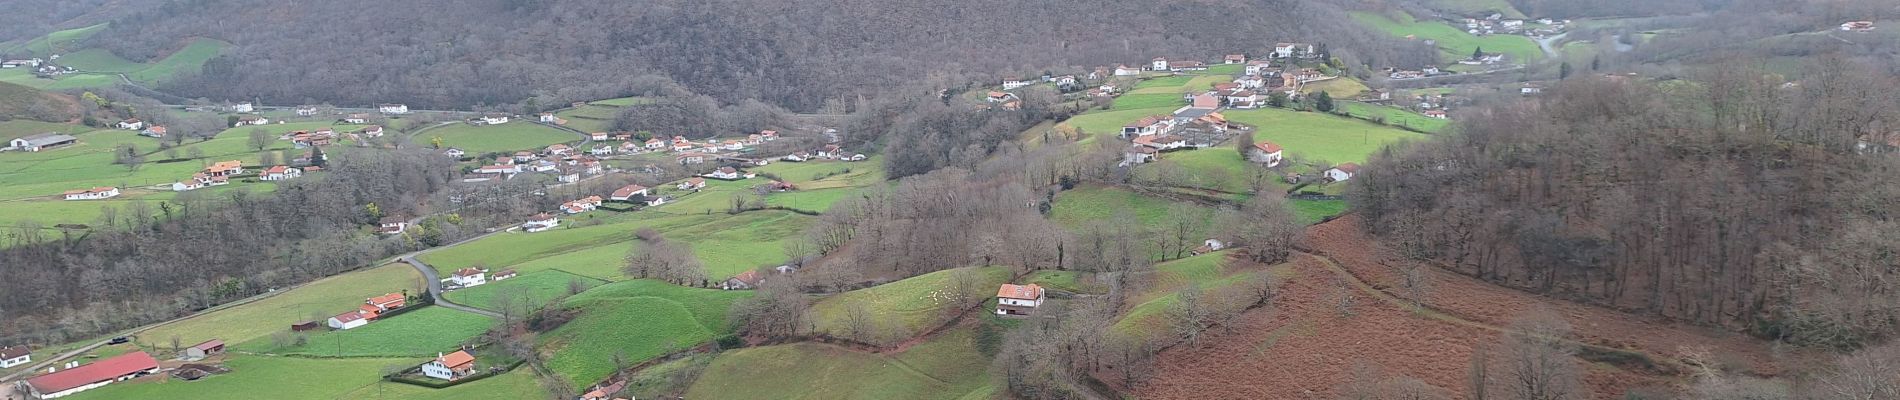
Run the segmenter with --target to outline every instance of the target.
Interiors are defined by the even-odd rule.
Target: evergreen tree
[[[1473,60],[1480,60],[1483,58],[1484,54],[1482,47],[1474,48],[1471,58]]]
[[[1560,75],[1560,79],[1566,79],[1570,76],[1572,72],[1572,68],[1570,64],[1566,62],[1560,64],[1559,71]]]
[[[1289,100],[1287,95],[1281,91],[1274,91],[1269,94],[1267,102],[1269,106],[1277,108],[1285,108],[1287,105]]]
[[[311,146],[312,152],[311,151],[309,163],[313,166],[323,167],[325,163],[325,157],[323,151],[321,150],[321,146]]]
[[[1333,99],[1328,92],[1320,91],[1314,97],[1314,108],[1319,111],[1324,112],[1332,112],[1335,107]]]

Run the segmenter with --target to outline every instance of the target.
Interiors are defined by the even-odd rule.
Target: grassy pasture
[[[742,349],[724,353],[713,361],[688,392],[687,398],[864,399],[944,399],[985,398],[989,357],[978,351],[972,329],[963,328],[948,331],[895,355],[866,353],[835,346],[808,342]]]
[[[1122,110],[1173,107],[1177,108],[1186,104],[1180,93],[1144,93],[1142,94],[1126,94],[1115,98],[1110,110]]]
[[[423,362],[423,358],[355,358],[325,359],[234,355],[225,365],[234,372],[195,381],[178,380],[122,382],[72,395],[68,399],[83,400],[131,399],[187,400],[252,400],[266,394],[273,399],[302,400],[325,400],[341,398],[359,398],[344,395],[361,388],[377,386],[384,369],[399,366],[412,366]],[[402,386],[395,384],[385,384],[381,386]]]
[[[959,271],[973,270],[983,279],[979,296],[988,297],[993,295],[994,288],[1010,279],[1010,271],[1001,267],[972,267],[930,273],[868,288],[847,292],[822,299],[813,305],[810,314],[819,332],[843,332],[846,318],[852,304],[862,304],[878,325],[894,330],[895,337],[909,337],[936,327],[950,315],[946,308],[951,306],[953,275]]]
[[[1168,217],[1169,209],[1174,202],[1169,199],[1139,193],[1125,188],[1096,185],[1084,185],[1058,194],[1049,218],[1054,221],[1073,230],[1081,228],[1093,221],[1112,221],[1121,213],[1125,211],[1133,215],[1141,226],[1153,227],[1160,226]]]
[[[1399,37],[1413,36],[1419,39],[1434,39],[1443,56],[1450,60],[1467,58],[1480,47],[1487,53],[1503,53],[1509,55],[1509,62],[1526,63],[1540,60],[1544,55],[1537,44],[1524,36],[1506,35],[1474,36],[1454,26],[1439,21],[1418,21],[1409,15],[1402,15],[1398,21],[1384,15],[1366,12],[1351,12],[1352,19],[1363,25]]]
[[[1358,80],[1347,77],[1340,77],[1333,79],[1310,83],[1301,87],[1302,93],[1310,94],[1320,92],[1325,92],[1335,99],[1348,99],[1356,97],[1370,89]]]
[[[499,299],[505,295],[519,296],[522,301],[517,303],[538,307],[567,294],[571,282],[578,282],[584,288],[591,288],[607,282],[601,279],[581,276],[558,270],[549,270],[521,274],[514,278],[444,293],[444,297],[455,303],[484,309],[497,310]]]
[[[1316,159],[1336,163],[1365,161],[1366,157],[1386,144],[1406,140],[1423,139],[1424,135],[1363,121],[1319,113],[1301,112],[1270,108],[1248,110],[1230,110],[1222,113],[1231,121],[1257,126],[1256,140],[1271,141],[1284,147],[1288,154],[1303,156],[1308,162]]]
[[[1340,107],[1347,113],[1356,117],[1367,118],[1382,118],[1390,125],[1409,127],[1420,131],[1437,133],[1441,131],[1450,124],[1450,120],[1432,118],[1403,108],[1365,103],[1348,101],[1339,103]]]
[[[385,266],[328,277],[262,300],[197,316],[145,332],[136,340],[146,346],[169,345],[170,338],[177,337],[187,345],[215,338],[234,344],[267,337],[270,333],[288,329],[291,324],[318,316],[326,317],[355,309],[368,297],[407,290],[417,295],[422,287],[419,276],[410,266],[403,264],[390,264]]]
[[[578,135],[530,122],[512,121],[506,124],[493,125],[451,124],[418,132],[417,139],[425,142],[431,138],[439,136],[443,138],[444,146],[455,147],[471,153],[506,152],[544,148],[549,145],[578,140]]]
[[[1081,130],[1084,134],[1095,137],[1116,135],[1120,133],[1124,125],[1139,120],[1144,117],[1152,115],[1170,115],[1178,106],[1162,107],[1105,111],[1094,111],[1073,117],[1062,123]]]
[[[715,336],[729,331],[725,326],[725,313],[733,301],[753,295],[748,291],[728,291],[686,288],[649,280],[637,280],[609,284],[569,298],[563,305],[581,312],[575,319],[541,336],[543,351],[553,352],[547,363],[551,370],[581,387],[604,378],[616,369],[610,358],[619,353],[629,362],[636,363],[712,340]]]
[[[1178,151],[1161,154],[1161,162],[1175,164],[1189,171],[1188,177],[1191,181],[1174,183],[1181,187],[1209,188],[1228,193],[1252,193],[1252,179],[1259,174],[1267,174],[1268,181],[1274,183],[1271,187],[1285,186],[1263,167],[1245,160],[1230,146],[1217,146],[1198,150]],[[1147,164],[1135,168],[1136,177],[1152,178],[1158,170],[1158,164]]]
[[[237,344],[236,350],[261,353],[332,357],[428,357],[446,350],[452,350],[462,343],[481,334],[495,324],[495,320],[481,315],[439,307],[426,306],[420,309],[405,312],[386,319],[380,319],[361,327],[347,330],[325,331],[311,335],[305,345],[277,347],[268,336]]]

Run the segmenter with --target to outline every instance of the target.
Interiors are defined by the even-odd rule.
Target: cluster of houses
[[[243,162],[236,160],[230,160],[213,163],[187,179],[172,183],[172,191],[189,191],[211,186],[219,186],[228,184],[231,177],[244,173]],[[303,170],[281,166],[277,166],[270,170],[278,172],[276,176],[268,180],[286,180],[301,176]],[[297,172],[289,172],[293,170]]]
[[[1481,18],[1463,18],[1462,25],[1468,34],[1482,36],[1501,34],[1523,35],[1537,37],[1553,35],[1563,33],[1571,20],[1556,20],[1548,18],[1539,19],[1534,21],[1537,26],[1531,26],[1528,21],[1516,19],[1505,19],[1502,14],[1493,13]]]
[[[841,146],[833,144],[828,144],[809,151],[797,151],[780,158],[781,160],[791,162],[802,162],[818,160],[853,161],[863,161],[869,158],[863,154],[846,152]]]
[[[1185,148],[1205,148],[1225,140],[1231,136],[1230,130],[1252,128],[1238,127],[1230,123],[1218,111],[1222,106],[1222,99],[1214,93],[1203,93],[1189,96],[1189,104],[1176,110],[1170,115],[1152,115],[1124,125],[1120,136],[1133,142],[1124,154],[1123,166],[1152,162],[1159,152]]]
[[[560,206],[560,210],[567,214],[577,214],[589,211],[593,211],[603,204],[603,199],[599,196],[588,196],[586,197],[565,203]]]
[[[389,293],[384,295],[369,298],[355,310],[335,315],[325,321],[329,328],[339,330],[347,330],[363,326],[377,319],[384,313],[406,306],[406,296],[402,293]],[[304,323],[293,326],[293,330],[300,330],[307,329],[310,324]]]
[[[41,58],[31,58],[29,59],[17,59],[0,61],[0,69],[33,68],[37,68],[46,63],[46,60]]]
[[[509,179],[520,173],[545,173],[554,175],[560,183],[568,183],[578,182],[582,177],[604,174],[606,169],[600,160],[592,156],[577,154],[572,147],[563,144],[552,144],[539,153],[528,151],[518,151],[511,157],[501,157],[493,164],[477,167],[470,176],[463,179],[467,182],[476,182]],[[447,156],[459,158],[466,154],[462,150],[452,148],[444,151]]]
[[[381,125],[370,125],[352,132],[340,134],[331,128],[322,128],[312,131],[292,131],[279,138],[291,141],[295,147],[300,149],[305,148],[333,145],[337,139],[341,138],[359,142],[367,138],[374,138],[383,136],[386,132]]]
[[[520,225],[520,228],[527,232],[540,232],[552,229],[559,226],[559,218],[549,213],[539,213],[530,217],[529,220]]]

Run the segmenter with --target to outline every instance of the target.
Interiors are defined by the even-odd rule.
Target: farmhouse
[[[1267,68],[1270,68],[1270,63],[1266,60],[1254,60],[1246,63],[1244,67],[1243,66],[1244,75],[1265,75]]]
[[[996,315],[1029,315],[1043,302],[1044,296],[1043,288],[1035,284],[1024,285],[1004,284],[999,288]]]
[[[606,156],[613,155],[616,151],[613,145],[601,145],[591,148],[588,153],[591,155],[600,156]]]
[[[117,123],[117,127],[120,129],[129,130],[141,130],[145,125],[139,118],[128,118]]]
[[[1423,115],[1431,118],[1442,119],[1448,119],[1448,113],[1441,109],[1433,109],[1431,110],[1427,110],[1422,112]]]
[[[528,232],[539,232],[551,229],[559,225],[559,219],[552,215],[547,213],[540,213],[533,216],[526,222],[521,225],[521,228]]]
[[[455,158],[461,158],[465,156],[466,152],[460,149],[456,148],[450,148],[444,151],[444,155]]]
[[[9,346],[11,347],[0,348],[0,368],[9,368],[31,362],[31,352],[29,348],[25,346]]]
[[[506,124],[510,121],[510,116],[506,114],[492,113],[485,114],[478,120],[481,124],[492,125]]]
[[[499,281],[504,280],[515,277],[518,275],[517,271],[510,269],[505,269],[498,272],[491,274],[493,281]]]
[[[576,214],[594,210],[602,204],[602,199],[598,196],[588,196],[588,197],[566,203],[561,206],[561,209],[568,214]]]
[[[261,173],[259,179],[269,181],[278,181],[299,178],[303,170],[282,165],[278,165],[270,168]]]
[[[225,343],[218,339],[212,339],[185,349],[183,356],[188,359],[202,359],[214,355],[222,354],[225,349]]]
[[[1150,115],[1130,124],[1124,125],[1122,134],[1124,137],[1137,136],[1145,136],[1165,133],[1172,129],[1175,120],[1162,115]]]
[[[333,316],[326,321],[327,325],[332,329],[345,330],[356,328],[367,324],[369,320],[359,311],[350,311]]]
[[[1140,69],[1123,65],[1118,65],[1113,72],[1113,76],[1138,76],[1140,73]]]
[[[1157,154],[1157,150],[1151,147],[1140,145],[1131,145],[1124,153],[1124,159],[1122,163],[1123,166],[1139,164],[1150,162],[1154,160]]]
[[[704,178],[693,177],[695,178],[689,178],[680,182],[676,187],[680,190],[695,190],[704,188],[706,185]]]
[[[1276,167],[1283,161],[1283,148],[1275,143],[1269,142],[1256,143],[1250,151],[1247,158],[1252,162],[1264,164],[1267,168]]]
[[[316,115],[318,111],[317,107],[313,105],[303,105],[295,108],[295,113],[299,116],[307,117]]]
[[[269,119],[265,117],[257,115],[243,115],[237,117],[233,127],[239,127],[249,125],[255,126],[258,125],[264,125],[270,123]]]
[[[369,125],[358,132],[361,134],[368,137],[379,137],[384,134],[384,130],[382,126],[378,125]]]
[[[410,224],[405,217],[397,215],[391,215],[380,218],[377,233],[388,234],[399,234],[404,232]]]
[[[472,268],[464,268],[456,271],[449,279],[452,283],[462,287],[469,287],[481,285],[487,283],[485,271],[470,267]]]
[[[732,167],[721,167],[713,172],[706,174],[705,177],[724,180],[733,180],[748,179],[756,175],[749,173],[744,173]]]
[[[228,177],[222,176],[212,176],[201,172],[195,174],[189,179],[174,183],[171,188],[175,191],[187,191],[210,186],[218,186],[228,184]]]
[[[1314,52],[1314,48],[1312,44],[1298,43],[1289,43],[1283,42],[1276,44],[1274,51],[1275,56],[1281,58],[1288,58],[1305,55]]]
[[[755,289],[762,281],[764,277],[755,270],[749,270],[732,277],[722,283],[722,288],[726,290],[732,290]]]
[[[34,398],[43,399],[50,399],[62,397],[83,391],[157,372],[159,368],[157,360],[144,351],[137,351],[69,369],[27,379],[22,387]]]
[[[77,143],[77,138],[69,135],[49,132],[12,139],[9,143],[10,148],[23,151],[36,152],[46,149]]]
[[[627,384],[627,381],[616,381],[594,389],[584,394],[579,398],[582,400],[609,400],[611,396],[624,390]]]
[[[367,298],[364,305],[372,306],[379,311],[386,311],[400,308],[406,305],[406,299],[403,293],[389,293],[384,295]]]
[[[1186,139],[1178,136],[1166,135],[1152,135],[1148,136],[1141,136],[1132,140],[1137,145],[1148,147],[1158,150],[1167,150],[1180,148],[1188,146]]]
[[[1226,243],[1217,239],[1206,239],[1203,245],[1191,251],[1191,254],[1197,255],[1206,254],[1226,248]]]
[[[386,104],[378,104],[378,112],[385,114],[406,114],[410,112],[408,107],[403,104],[386,103]]]
[[[552,113],[545,112],[538,114],[538,121],[542,123],[554,123],[561,118],[556,116]]]
[[[369,116],[368,114],[358,113],[354,113],[345,117],[342,121],[347,124],[364,124],[368,122]]]
[[[810,159],[810,153],[803,151],[798,151],[781,157],[781,160],[792,162],[803,162]]]
[[[1223,57],[1223,64],[1242,64],[1247,61],[1246,56],[1241,54],[1230,54]]]
[[[71,190],[62,193],[64,200],[94,200],[110,198],[120,195],[119,189],[115,187],[97,187],[90,189]]]
[[[572,153],[572,148],[564,144],[560,144],[556,143],[547,147],[545,151],[548,155],[564,155]]]
[[[439,354],[437,358],[421,365],[421,370],[424,375],[433,378],[452,381],[471,375],[476,372],[475,357],[465,351],[459,351],[445,355]]]
[[[254,111],[254,104],[250,102],[242,102],[231,105],[229,108],[229,111],[237,113],[248,113]]]
[[[683,153],[676,155],[676,162],[683,165],[704,163],[706,158],[709,155],[702,153],[692,152],[690,153]]]
[[[1359,171],[1359,165],[1352,163],[1344,163],[1323,172],[1328,181],[1339,182],[1349,180]]]

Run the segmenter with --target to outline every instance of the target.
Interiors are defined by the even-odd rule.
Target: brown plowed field
[[[1622,312],[1542,297],[1493,285],[1437,268],[1430,268],[1429,310],[1418,311],[1396,299],[1399,259],[1360,232],[1356,219],[1350,217],[1310,228],[1305,245],[1319,254],[1300,254],[1292,264],[1296,273],[1285,281],[1275,307],[1252,310],[1233,321],[1231,330],[1213,336],[1198,346],[1177,346],[1161,354],[1156,378],[1130,391],[1143,399],[1334,399],[1358,363],[1372,364],[1387,372],[1418,378],[1461,399],[1465,398],[1469,358],[1474,346],[1496,343],[1511,319],[1541,303],[1567,317],[1577,332],[1572,338],[1608,350],[1624,350],[1650,357],[1658,366],[1654,368],[1577,360],[1587,372],[1583,382],[1592,399],[1619,399],[1631,389],[1679,387],[1686,378],[1677,372],[1686,367],[1677,358],[1686,346],[1706,347],[1718,362],[1733,363],[1756,375],[1772,375],[1797,357],[1776,353],[1767,343],[1742,336],[1647,319]],[[1341,316],[1335,300],[1345,279],[1359,279],[1372,286],[1351,286],[1357,300],[1351,316]]]

